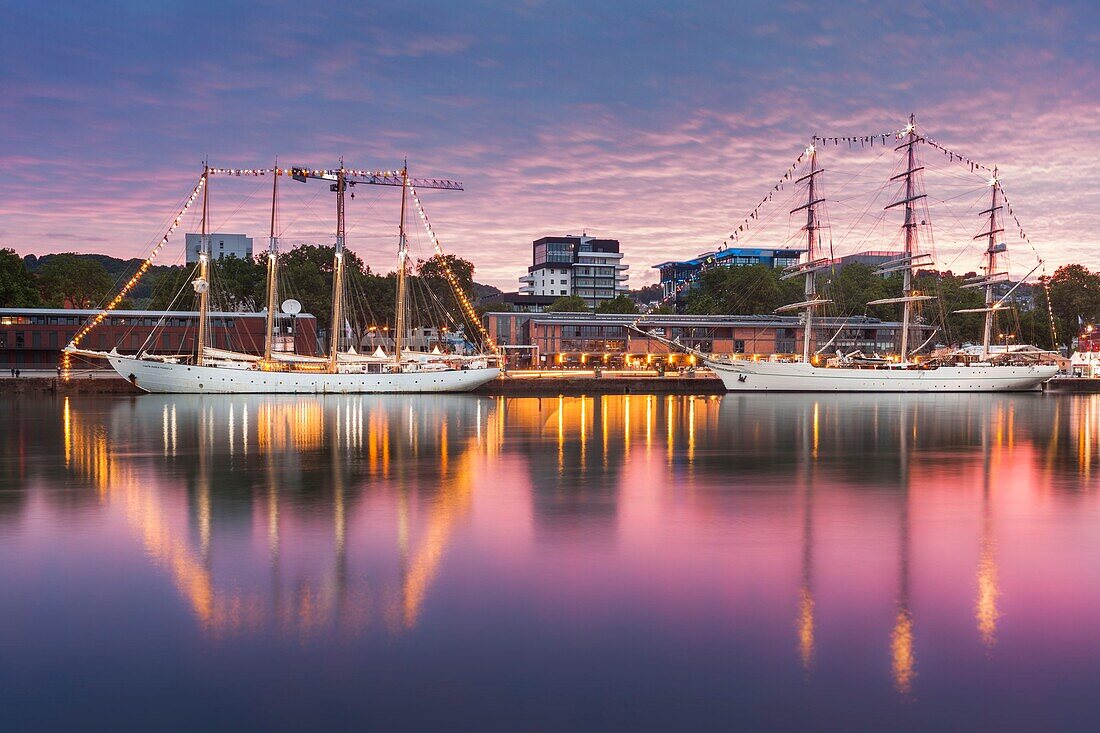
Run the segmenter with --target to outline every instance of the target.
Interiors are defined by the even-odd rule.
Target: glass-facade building
[[[652,266],[659,270],[663,296],[669,298],[683,283],[695,279],[704,268],[713,266],[732,267],[763,265],[771,268],[782,269],[798,263],[800,256],[806,251],[801,249],[775,248],[729,248],[711,252],[706,252],[693,259],[684,261],[668,261]],[[677,300],[686,299],[688,288],[684,288]]]

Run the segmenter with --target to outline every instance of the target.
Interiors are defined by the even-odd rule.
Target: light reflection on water
[[[185,728],[205,719],[202,677],[262,680],[223,711],[236,726],[279,727],[303,719],[319,700],[341,695],[346,718],[391,725],[469,727],[494,719],[537,728],[744,724],[751,727],[1030,727],[1057,699],[1064,722],[1088,719],[1090,698],[1079,692],[1100,680],[1087,658],[1100,644],[1092,629],[1100,607],[1100,507],[1094,486],[1100,400],[1083,397],[729,395],[719,399],[634,395],[511,399],[467,396],[75,399],[6,401],[0,461],[1,618],[0,702],[32,728],[57,676],[78,676],[86,663],[62,654],[95,626],[96,674],[124,689],[153,685],[153,707],[182,707],[171,720],[105,703],[113,698],[71,693],[72,720]],[[1075,685],[1029,677],[1031,668],[1074,674]],[[278,694],[287,681],[271,670],[295,670],[294,695]]]

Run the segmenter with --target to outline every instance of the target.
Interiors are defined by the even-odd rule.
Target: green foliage
[[[416,264],[416,270],[419,283],[433,294],[434,300],[444,308],[455,313],[460,313],[460,306],[455,294],[455,288],[446,276],[448,266],[455,278],[459,292],[463,293],[468,298],[472,298],[474,289],[473,277],[474,267],[470,261],[449,254],[443,256],[435,255],[426,260],[419,259]]]
[[[51,257],[38,269],[37,278],[39,291],[44,301],[53,307],[91,308],[101,303],[111,291],[113,282],[106,270],[98,261],[72,253],[63,253]]]
[[[1100,321],[1100,273],[1094,272],[1080,264],[1071,264],[1058,268],[1049,280],[1050,305],[1055,316],[1059,340],[1067,346],[1078,333],[1082,324],[1091,324]]]
[[[689,314],[736,314],[743,315],[771,313],[781,304],[801,299],[797,289],[788,287],[791,281],[780,281],[778,271],[764,265],[751,265],[742,267],[717,267],[705,271],[689,295],[686,309]]]
[[[547,309],[548,312],[586,312],[589,310],[585,301],[578,296],[563,296],[554,301]]]
[[[620,295],[615,298],[610,300],[606,300],[600,303],[594,311],[598,313],[619,314],[635,314],[639,312],[637,305],[631,298],[625,295]]]
[[[158,311],[169,310],[188,311],[197,309],[196,296],[190,283],[197,274],[192,267],[174,266],[167,269],[157,275],[154,282],[151,286],[149,308]],[[179,298],[173,302],[179,292]]]
[[[41,304],[34,277],[27,268],[23,260],[12,249],[4,248],[0,250],[0,307],[35,307]]]
[[[874,274],[874,268],[861,263],[853,263],[836,271],[823,285],[822,291],[833,303],[831,308],[834,312],[846,315],[861,315],[865,313],[877,317],[892,319],[896,317],[896,306],[873,306],[869,307],[865,304],[871,300],[902,295],[900,281],[894,291],[888,288],[895,283]]]
[[[215,308],[229,312],[252,312],[262,310],[266,305],[266,263],[263,258],[240,258],[230,256],[214,261],[211,267]]]
[[[496,301],[480,305],[477,309],[479,316],[484,314],[493,312],[498,313],[509,313],[515,311],[515,307],[511,303]]]
[[[983,337],[984,313],[954,313],[958,310],[984,307],[984,289],[964,289],[965,278],[955,275],[923,272],[914,280],[914,288],[922,293],[935,296],[937,300],[924,303],[926,321],[935,324],[945,324],[943,333],[937,340],[955,344],[972,343],[980,343]],[[998,315],[1005,320],[1011,316],[1006,312]],[[900,318],[900,312],[893,317]]]
[[[660,300],[663,295],[663,289],[659,282],[639,288],[630,290],[628,294],[636,303],[652,303]]]
[[[303,244],[280,255],[280,283],[286,283],[285,297],[297,298],[303,305],[304,311],[315,315],[321,328],[327,328],[332,316],[332,301],[335,247]],[[352,250],[344,250],[344,269],[349,291],[360,284],[371,271]]]

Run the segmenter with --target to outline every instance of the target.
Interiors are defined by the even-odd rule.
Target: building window
[[[745,340],[739,340],[734,340],[734,353],[742,354],[745,353],[746,344]]]

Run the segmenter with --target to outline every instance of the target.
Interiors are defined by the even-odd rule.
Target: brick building
[[[677,340],[685,346],[710,354],[737,354],[766,357],[775,354],[794,354],[801,350],[802,328],[801,318],[769,315],[741,316],[630,315],[579,313],[485,313],[484,322],[491,336],[509,352],[509,365],[516,368],[535,367],[578,367],[599,362],[611,368],[647,365],[669,362],[670,349],[666,344],[632,328],[633,324],[646,331],[654,330],[661,338]],[[868,353],[898,353],[901,324],[863,317],[814,319],[813,346],[833,342],[824,350],[831,354],[839,349],[847,353],[858,349]],[[931,336],[932,326],[912,324],[911,339],[917,344]],[[673,363],[682,363],[683,355],[671,349]]]
[[[0,369],[52,369],[57,365],[63,348],[97,310],[0,308]],[[106,351],[116,348],[120,354],[134,354],[145,345],[145,352],[160,354],[194,353],[197,334],[197,313],[118,310],[112,313],[80,343],[83,348]],[[263,352],[266,313],[228,313],[210,313],[210,344],[215,347],[258,354]],[[310,314],[300,314],[295,318],[281,317],[279,340],[288,350],[292,339],[296,352],[311,355],[316,354],[317,342],[316,319]]]

